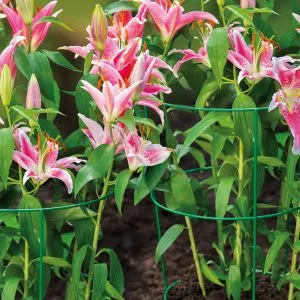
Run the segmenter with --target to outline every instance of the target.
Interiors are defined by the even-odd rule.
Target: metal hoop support
[[[162,236],[162,230],[160,217],[160,213],[162,210],[177,215],[190,218],[195,220],[218,221],[243,221],[247,220],[251,221],[253,230],[252,235],[252,286],[251,288],[252,300],[256,300],[256,295],[257,273],[261,273],[261,270],[257,269],[257,220],[275,218],[282,215],[288,215],[288,216],[299,209],[299,207],[286,209],[275,213],[265,214],[259,215],[257,210],[258,174],[258,154],[259,150],[258,139],[258,132],[259,112],[268,111],[268,107],[248,108],[237,108],[233,109],[227,108],[200,108],[189,106],[166,103],[163,105],[171,110],[181,110],[195,112],[226,112],[230,113],[235,112],[253,112],[253,142],[254,146],[253,153],[253,199],[252,203],[253,211],[252,215],[241,217],[218,217],[186,213],[168,208],[158,200],[156,191],[151,192],[151,199],[155,207],[155,215],[157,230],[158,240],[160,240]],[[161,260],[161,264],[164,289],[164,300],[168,300],[168,294],[173,287],[177,285],[180,280],[175,281],[169,284],[168,282],[166,262],[164,255]],[[211,169],[211,167],[204,167],[206,168],[201,168],[186,170],[186,173],[192,173],[198,171],[206,171]],[[288,255],[286,251],[286,256]]]

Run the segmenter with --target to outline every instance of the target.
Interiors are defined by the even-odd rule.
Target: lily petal
[[[46,174],[48,178],[55,178],[60,180],[63,181],[67,188],[69,194],[72,192],[73,188],[73,182],[70,174],[65,170],[64,170],[57,168],[52,168],[48,170],[47,174]]]

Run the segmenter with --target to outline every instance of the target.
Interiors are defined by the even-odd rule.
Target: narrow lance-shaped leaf
[[[212,33],[208,41],[208,45],[207,47],[209,60],[211,64],[212,69],[218,83],[220,87],[221,86],[224,69],[227,59],[229,47],[228,35],[227,30],[226,28],[216,28]]]
[[[131,172],[129,169],[125,169],[119,173],[116,180],[115,189],[115,199],[118,210],[121,215],[122,212],[122,206],[124,195],[125,192],[130,178],[132,173]]]
[[[242,286],[241,279],[241,274],[239,266],[235,265],[231,265],[229,269],[229,272],[226,286],[228,299],[231,295],[232,296],[234,300],[240,300],[241,294],[241,284]]]
[[[7,185],[7,181],[9,174],[10,167],[12,163],[12,159],[14,147],[13,129],[11,128],[4,128],[0,129],[0,176],[3,182],[5,189]]]
[[[166,231],[159,241],[159,242],[156,249],[155,256],[155,262],[158,263],[163,255],[168,249],[176,240],[181,234],[185,228],[184,225],[179,224],[175,224]]]

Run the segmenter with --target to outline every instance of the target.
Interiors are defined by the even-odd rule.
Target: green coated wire
[[[201,107],[197,107],[182,105],[167,103],[162,104],[167,107],[172,108],[179,110],[195,111],[214,112],[239,112],[264,111],[268,111],[268,107],[264,107],[244,108],[215,108]]]
[[[41,210],[39,211],[40,215],[40,225],[39,223],[40,231],[40,238],[39,259],[39,299],[42,300],[43,298],[44,293],[43,280],[43,266],[44,248],[44,214],[43,210]]]
[[[256,254],[257,248],[256,250],[257,244],[257,175],[258,167],[257,169],[258,163],[257,159],[258,151],[258,112],[254,111],[253,125],[254,131],[254,137],[253,160],[254,164],[253,169],[253,233],[252,254],[252,300],[256,300],[256,271],[255,273],[256,268],[257,252]]]
[[[159,207],[155,205],[155,211],[156,225],[158,238],[158,242],[161,239],[162,235],[161,229],[161,225],[159,211]],[[168,286],[167,277],[166,267],[164,255],[163,254],[161,261],[162,275],[163,273],[163,280],[164,290],[166,290]]]
[[[101,201],[106,200],[115,193],[112,192],[108,194],[101,197],[97,199],[86,202],[77,203],[69,205],[52,207],[35,208],[29,209],[12,209],[14,208],[8,209],[0,209],[0,213],[3,212],[14,212],[18,213],[33,212],[37,212],[44,211],[42,212],[53,211],[58,211],[72,208],[81,207],[87,206],[91,204],[100,202]]]

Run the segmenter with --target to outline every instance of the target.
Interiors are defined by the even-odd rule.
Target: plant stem
[[[103,210],[104,210],[105,202],[106,201],[102,200],[99,205],[98,210],[95,228],[92,247],[93,251],[93,255],[91,261],[90,267],[89,269],[88,278],[85,296],[85,299],[88,300],[90,299],[90,295],[91,289],[92,279],[94,271],[94,262],[97,250],[97,245],[99,240],[99,236],[101,221]],[[105,196],[107,192],[112,171],[113,165],[114,164],[111,164],[106,177],[104,181],[104,186],[101,195],[101,197]]]
[[[29,279],[29,245],[26,239],[23,240],[25,241],[24,248],[24,297],[27,297],[28,295],[29,287],[28,283]]]
[[[239,192],[238,196],[241,197],[243,194],[243,172],[244,162],[243,147],[243,143],[242,139],[239,139]]]
[[[8,106],[5,106],[5,110],[8,122],[10,128],[12,125],[11,118],[10,117],[9,110]]]
[[[189,217],[185,217],[186,225],[187,225],[188,233],[190,241],[192,251],[195,265],[198,279],[199,283],[202,293],[203,297],[206,297],[206,292],[203,277],[201,270],[200,264],[198,256],[198,253],[196,245],[194,236],[191,222]]]
[[[291,274],[296,271],[296,268],[298,251],[295,246],[293,248],[291,265],[290,270],[290,274]],[[296,225],[294,239],[294,244],[299,241],[300,229],[300,217],[299,212],[297,212],[296,221]],[[294,296],[294,286],[292,282],[290,282],[289,289],[288,300],[293,300]]]
[[[222,22],[224,27],[226,27],[226,22],[224,12],[224,7],[221,5],[219,5],[220,17],[221,15]]]

